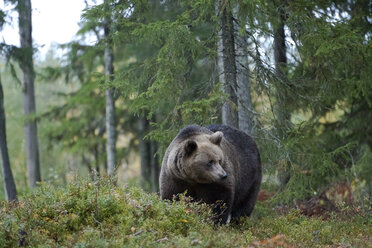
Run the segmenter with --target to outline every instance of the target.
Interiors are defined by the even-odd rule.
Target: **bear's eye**
[[[219,164],[222,165],[222,160],[219,160]]]
[[[214,162],[215,161],[211,160],[207,163],[207,167],[211,167],[214,163]]]

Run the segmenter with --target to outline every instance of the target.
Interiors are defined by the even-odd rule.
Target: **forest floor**
[[[21,197],[18,203],[0,202],[0,247],[30,246],[35,247],[372,247],[372,215],[370,211],[363,211],[358,208],[350,208],[346,207],[342,210],[322,212],[318,215],[310,216],[300,208],[296,209],[285,207],[269,207],[267,201],[258,203],[251,218],[244,218],[240,223],[221,226],[214,226],[210,220],[210,212],[206,205],[192,203],[186,198],[178,202],[161,201],[156,194],[146,193],[137,188],[131,187],[116,186],[106,181],[91,182],[87,181],[78,181],[63,187],[56,187],[44,184],[34,192]]]

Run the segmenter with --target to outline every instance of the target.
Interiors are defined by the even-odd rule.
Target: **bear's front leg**
[[[231,190],[221,186],[222,185],[204,185],[204,187],[200,187],[197,191],[198,199],[203,201],[211,206],[213,215],[212,218],[215,224],[225,224],[230,222],[233,202],[233,194]]]
[[[187,185],[183,182],[178,180],[175,180],[170,177],[164,175],[160,183],[160,194],[162,199],[164,199],[173,200],[176,196],[176,200],[178,196],[177,195],[185,192],[188,191]]]
[[[213,220],[215,224],[226,224],[230,223],[231,219],[232,205],[232,199],[227,199],[223,200],[218,200],[214,203],[212,205],[212,209],[213,215],[212,220]]]

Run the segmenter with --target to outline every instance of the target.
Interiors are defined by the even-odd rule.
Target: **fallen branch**
[[[164,238],[159,239],[152,243],[158,243],[164,241],[168,241],[169,240],[168,237],[164,237]]]

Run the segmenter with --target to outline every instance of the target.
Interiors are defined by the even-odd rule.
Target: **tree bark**
[[[276,119],[277,125],[278,134],[281,139],[285,139],[287,130],[292,127],[290,119],[290,114],[286,107],[286,100],[288,95],[286,87],[286,77],[287,57],[286,52],[287,50],[285,40],[285,22],[286,18],[283,6],[278,6],[279,14],[279,19],[278,23],[274,27],[274,52],[275,68],[275,72],[277,79],[278,84],[276,86],[276,103],[274,107],[274,114]],[[290,179],[290,174],[289,163],[285,158],[279,161],[277,177],[279,183],[282,188],[287,184]]]
[[[35,103],[34,82],[33,54],[32,41],[32,15],[31,0],[24,0],[22,1],[18,1],[19,23],[20,45],[23,52],[23,58],[20,63],[21,70],[23,75],[22,79],[24,103],[24,112],[27,119],[25,125],[26,146],[27,158],[28,181],[29,187],[34,187],[41,181],[40,168],[39,151],[37,131],[37,124],[34,115],[36,111]]]
[[[94,170],[91,165],[91,161],[90,163],[89,159],[87,159],[85,155],[82,155],[82,160],[81,158],[82,164],[86,166],[88,170],[92,181],[96,180],[95,179],[95,174]]]
[[[291,127],[290,117],[290,113],[287,111],[285,101],[287,97],[286,82],[286,77],[287,57],[286,52],[287,50],[285,40],[285,14],[283,9],[279,5],[279,21],[274,30],[274,49],[275,69],[275,73],[278,80],[278,84],[276,88],[276,104],[274,107],[274,112],[278,126],[279,135],[284,138],[285,130]]]
[[[2,85],[1,81],[1,77],[0,80],[0,146],[2,161],[2,170],[4,185],[4,189],[7,202],[8,201],[17,201],[17,196],[16,187],[10,164],[9,156],[8,152],[6,136],[6,120],[4,106],[4,97]]]
[[[251,89],[249,69],[248,58],[248,45],[246,33],[240,36],[238,32],[240,28],[238,21],[238,6],[234,10],[234,31],[236,67],[237,92],[238,114],[238,123],[239,129],[250,135],[253,135],[254,122],[253,105],[252,107]]]
[[[141,164],[141,185],[144,190],[149,191],[151,190],[151,166],[151,147],[150,142],[144,139],[144,135],[145,136],[149,126],[148,120],[144,117],[139,118],[139,134],[140,132],[139,148]]]
[[[226,95],[228,99],[223,103],[222,108],[222,120],[223,124],[229,125],[238,128],[238,116],[237,105],[238,105],[236,92],[237,88],[236,73],[235,54],[233,20],[230,9],[226,6],[222,6],[221,1],[217,1],[216,12],[219,18],[221,29],[218,34],[218,42],[217,46],[218,52],[218,57],[219,79],[223,84],[223,90]]]
[[[107,174],[110,176],[114,176],[116,169],[116,141],[115,118],[115,108],[114,89],[110,88],[106,90],[106,125],[107,143],[106,147],[107,153]],[[113,77],[114,69],[113,62],[114,58],[113,57],[113,53],[112,44],[109,37],[110,35],[110,21],[106,21],[104,29],[105,37],[108,41],[108,45],[105,49],[104,55],[105,65],[105,73],[108,82],[112,81]]]
[[[158,192],[159,190],[159,185],[160,167],[159,162],[156,156],[156,151],[157,153],[158,146],[156,142],[152,142],[150,143],[151,167],[151,181],[152,191],[154,192]]]
[[[100,176],[100,166],[99,161],[100,163],[99,158],[99,144],[95,144],[97,145],[94,145],[94,152],[95,166],[95,170],[96,178],[99,178]]]

